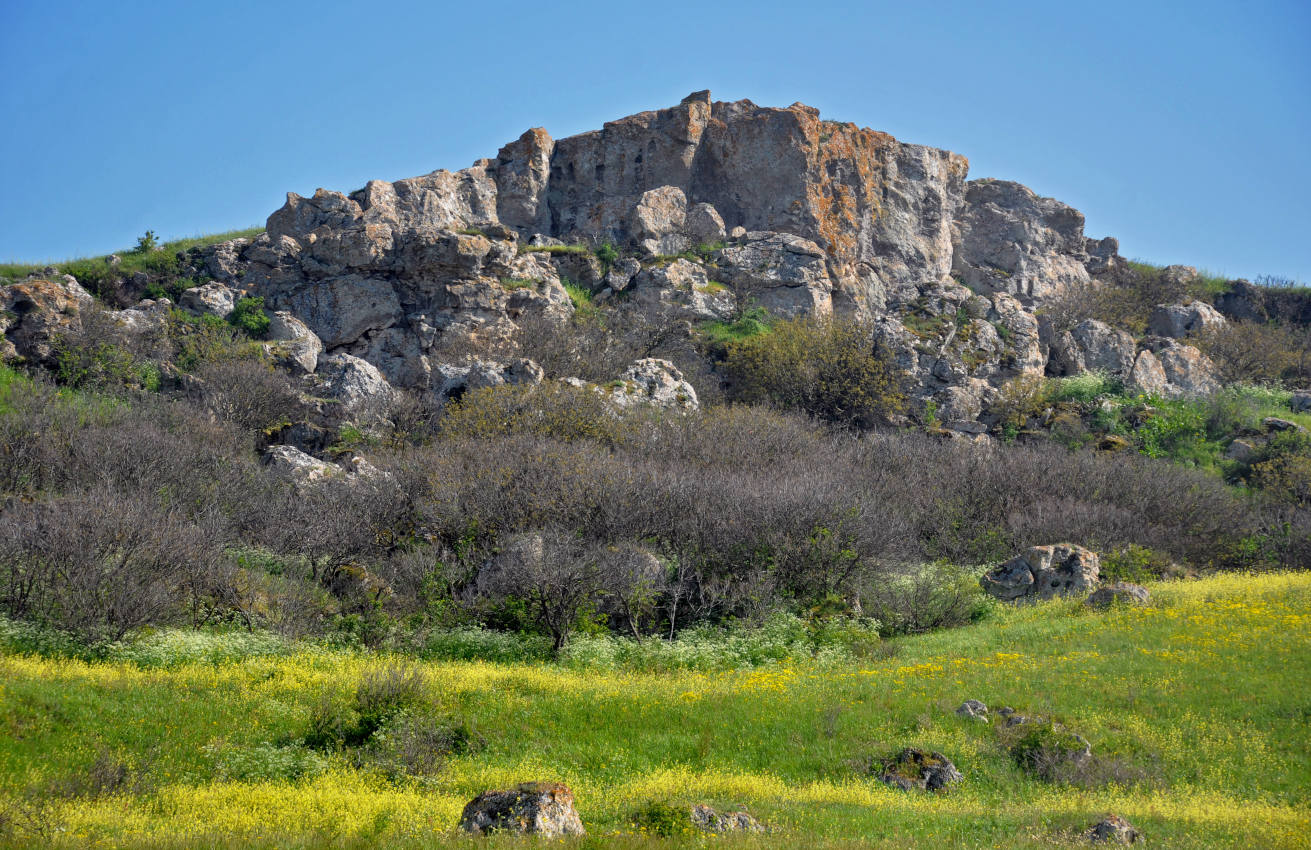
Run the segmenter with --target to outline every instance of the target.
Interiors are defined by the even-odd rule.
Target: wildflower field
[[[642,672],[549,664],[436,663],[357,652],[337,652],[247,639],[218,654],[202,635],[175,637],[174,652],[99,663],[11,653],[0,657],[0,844],[7,846],[245,847],[506,846],[510,839],[470,840],[454,831],[463,804],[482,790],[529,780],[562,780],[572,788],[589,835],[578,846],[1058,847],[1083,845],[1081,832],[1110,810],[1129,819],[1155,847],[1311,848],[1311,574],[1267,574],[1151,585],[1153,605],[1092,613],[1073,600],[995,610],[974,626],[874,644],[857,660],[794,659],[741,670]],[[363,680],[399,665],[416,685],[405,716],[442,718],[480,741],[418,776],[397,772],[351,748],[308,744],[325,707],[347,705]],[[956,717],[953,709],[968,697],[1058,719],[1090,741],[1103,773],[1055,784],[1028,776],[1010,758],[1000,726]],[[651,802],[745,808],[774,829],[763,837],[646,836],[633,815]],[[954,761],[966,779],[941,795],[896,791],[869,776],[868,764],[907,745],[940,751]]]

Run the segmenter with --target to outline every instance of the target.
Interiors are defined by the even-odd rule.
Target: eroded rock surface
[[[460,829],[478,835],[496,832],[504,832],[535,835],[547,838],[585,834],[585,830],[574,806],[574,798],[570,788],[560,783],[533,782],[521,784],[511,789],[486,791],[467,804],[460,819]]]

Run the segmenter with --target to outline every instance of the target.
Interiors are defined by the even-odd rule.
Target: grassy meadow
[[[527,780],[560,779],[571,786],[589,835],[578,846],[1060,847],[1082,844],[1079,834],[1109,810],[1128,818],[1158,847],[1311,848],[1311,575],[1286,573],[1155,584],[1151,607],[1090,612],[1071,600],[994,611],[977,625],[875,644],[856,663],[783,662],[743,670],[639,672],[558,665],[434,662],[249,640],[235,658],[214,657],[214,640],[196,632],[156,636],[164,650],[135,661],[91,662],[9,652],[0,658],[0,842],[9,846],[287,847],[482,846],[453,831],[464,803],[482,790]],[[422,777],[390,774],[348,747],[310,749],[304,743],[314,713],[346,704],[363,676],[394,664],[423,670],[412,713],[459,720],[486,742]],[[1026,775],[1009,759],[1001,726],[958,718],[952,710],[967,697],[1059,719],[1091,741],[1102,774],[1053,785]],[[647,836],[634,826],[633,814],[651,801],[745,807],[774,829],[761,837]],[[939,750],[954,761],[966,779],[944,794],[907,793],[884,786],[868,775],[870,761],[907,745]]]

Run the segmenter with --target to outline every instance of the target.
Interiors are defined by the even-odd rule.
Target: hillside
[[[268,643],[244,658],[240,638],[203,642],[183,634],[161,633],[105,662],[89,663],[4,655],[1,703],[8,728],[0,743],[9,840],[25,847],[38,834],[48,846],[468,846],[454,831],[461,807],[478,791],[531,777],[564,780],[573,788],[589,837],[579,847],[706,846],[697,837],[641,838],[632,818],[652,802],[745,807],[778,832],[727,846],[1014,847],[1085,846],[1081,833],[1109,810],[1128,818],[1154,847],[1307,847],[1311,753],[1304,682],[1311,673],[1311,581],[1301,574],[1224,578],[1152,586],[1154,606],[1091,614],[1074,601],[996,610],[985,624],[883,644],[864,658],[823,663],[796,658],[752,671],[613,672],[582,656],[563,666],[436,662]],[[322,700],[345,712],[360,681],[393,664],[424,674],[406,698],[410,713],[468,727],[481,746],[430,761],[412,726],[393,721],[392,746],[317,750],[305,744]],[[1019,770],[1004,748],[1008,733],[994,711],[1003,705],[1058,717],[1092,742],[1096,768],[1053,785]],[[964,781],[941,796],[896,791],[865,775],[871,759],[911,744],[942,751],[963,771]],[[992,706],[993,723],[960,718],[953,710],[968,696]],[[55,789],[48,797],[14,803],[22,787]]]
[[[776,831],[722,839],[753,846],[1067,846],[1111,810],[1163,847],[1307,845],[1306,624],[1311,595],[1311,305],[1307,290],[1127,261],[1113,238],[1087,238],[1079,211],[1006,180],[968,179],[966,158],[818,116],[816,109],[718,102],[704,92],[558,141],[538,127],[468,168],[288,199],[260,228],[160,245],[149,232],[132,251],[41,268],[0,266],[0,712],[0,841],[23,845],[290,846],[456,843],[462,807],[482,791],[531,783],[478,803],[534,799],[572,830],[571,792],[592,846],[705,845],[706,835],[683,834],[693,803],[709,826],[753,823],[720,815],[742,805]]]

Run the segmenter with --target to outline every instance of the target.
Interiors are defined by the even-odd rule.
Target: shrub
[[[695,831],[689,813],[689,807],[672,805],[661,801],[651,801],[632,814],[631,820],[635,829],[644,834],[669,837],[670,836],[690,834]]]
[[[133,252],[139,254],[144,254],[153,252],[159,249],[159,242],[153,230],[147,230],[143,236],[139,237]]]
[[[1197,347],[1215,362],[1221,377],[1225,382],[1277,383],[1289,377],[1306,375],[1311,364],[1311,336],[1306,329],[1269,322],[1235,321],[1202,332],[1193,340]]]
[[[271,320],[264,310],[264,299],[260,297],[242,297],[236,303],[233,310],[228,317],[228,321],[254,339],[263,339],[266,335],[271,324]]]
[[[940,562],[885,575],[870,584],[862,599],[863,610],[880,623],[882,635],[911,634],[943,628],[959,627],[978,620],[987,612],[989,603],[980,588],[976,575],[957,567]]]
[[[594,249],[595,255],[601,264],[603,274],[608,273],[619,257],[619,252],[616,246],[609,242],[603,242]]]
[[[267,742],[248,747],[235,746],[219,742],[203,746],[202,752],[209,762],[215,779],[226,781],[253,782],[295,782],[321,774],[328,768],[328,761],[320,754],[298,744],[282,745]]]
[[[797,318],[776,323],[770,333],[753,336],[728,344],[722,366],[732,399],[748,403],[769,403],[785,409],[797,409],[824,421],[868,428],[890,415],[901,411],[904,405],[903,378],[887,357],[875,349],[868,324],[850,319]]]
[[[445,408],[437,426],[438,434],[444,438],[470,438],[485,439],[503,436],[529,434],[565,440],[585,439],[614,442],[629,425],[629,419],[617,413],[600,393],[589,387],[576,387],[562,383],[552,382],[539,385],[509,385],[470,390]]]

